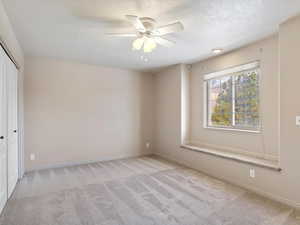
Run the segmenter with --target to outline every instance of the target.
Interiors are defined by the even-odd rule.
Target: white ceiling
[[[39,56],[46,56],[78,61],[84,63],[142,70],[153,69],[183,62],[188,63],[197,61],[211,56],[211,48],[222,48],[228,51],[263,38],[277,32],[279,24],[288,18],[300,12],[300,0],[295,0],[3,0],[9,17],[26,55]],[[159,26],[179,20],[185,25],[185,31],[167,36],[166,37],[177,42],[175,47],[169,48],[159,47],[151,53],[146,54],[130,50],[133,38],[117,38],[105,37],[104,32],[123,32],[132,31],[132,25],[125,20],[125,14],[151,17],[157,20]],[[148,57],[148,62],[141,61],[141,55]]]

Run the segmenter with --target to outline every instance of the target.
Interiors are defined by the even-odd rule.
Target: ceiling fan
[[[149,17],[140,17],[133,15],[126,15],[126,17],[132,24],[137,31],[134,33],[107,33],[106,35],[110,36],[119,37],[136,37],[132,44],[132,50],[140,50],[143,48],[144,53],[152,52],[157,46],[157,44],[167,47],[172,47],[175,43],[174,41],[171,41],[164,38],[162,36],[176,32],[182,31],[185,28],[181,22],[177,22],[170,24],[158,27],[156,27],[156,21]]]

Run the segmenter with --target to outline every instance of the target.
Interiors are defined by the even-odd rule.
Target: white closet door
[[[7,85],[8,117],[8,126],[7,130],[8,136],[8,156],[7,154],[8,160],[8,197],[10,197],[17,183],[18,179],[18,139],[17,118],[18,120],[17,111],[18,111],[17,106],[17,88],[18,72],[15,66],[7,56],[6,61],[7,74],[6,72]]]
[[[6,90],[5,67],[5,56],[6,56],[2,48],[0,46],[0,213],[2,211],[7,200],[7,116],[6,118],[7,112]]]

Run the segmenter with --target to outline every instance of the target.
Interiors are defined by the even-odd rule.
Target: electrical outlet
[[[150,142],[146,142],[146,148],[149,149],[150,147]]]
[[[33,161],[35,160],[35,154],[31,153],[30,156],[30,160]]]
[[[255,178],[255,171],[252,167],[250,170],[250,176],[251,178]]]
[[[296,116],[296,125],[299,126],[300,126],[300,116]]]

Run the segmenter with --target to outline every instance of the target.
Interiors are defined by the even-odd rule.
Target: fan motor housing
[[[156,21],[153,19],[149,17],[141,17],[140,19],[147,31],[150,31],[154,29]]]

